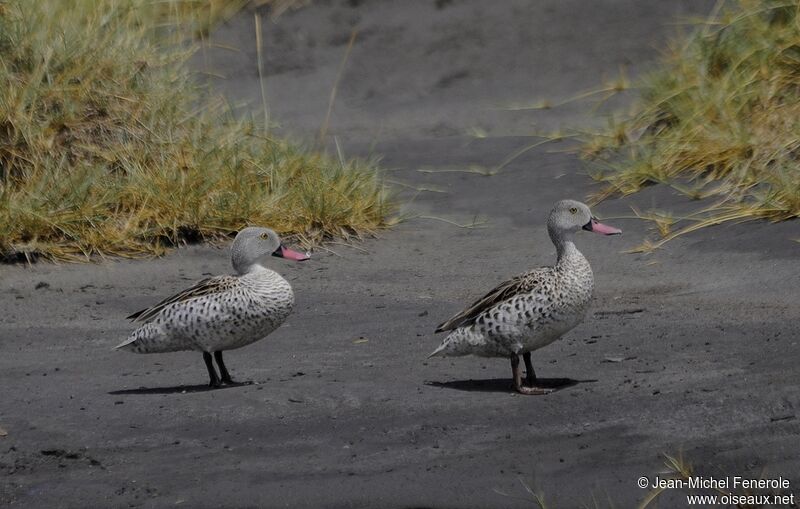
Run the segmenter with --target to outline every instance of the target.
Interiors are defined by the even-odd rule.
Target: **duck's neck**
[[[573,241],[571,232],[557,232],[561,235],[551,232],[550,236],[557,249],[557,262],[554,268],[556,276],[560,282],[560,288],[585,305],[590,299],[593,292],[594,284],[593,274],[589,262],[577,248]]]
[[[236,271],[239,276],[256,275],[263,275],[274,271],[258,263],[256,263],[245,267],[243,270],[235,266],[234,267]]]
[[[553,243],[557,250],[557,266],[568,264],[578,258],[582,259],[583,256],[573,242],[573,234],[570,232],[556,231],[550,228],[548,232]]]
[[[582,255],[575,245],[571,239],[568,239],[557,245],[556,244],[557,252],[557,264],[562,265],[569,262],[569,261],[577,256],[582,256]]]

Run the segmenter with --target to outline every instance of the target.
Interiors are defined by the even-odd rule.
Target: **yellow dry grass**
[[[706,200],[696,213],[684,218],[671,219],[670,225],[659,224],[662,239],[641,245],[639,251],[651,250],[680,235],[722,222],[761,219],[779,221],[800,216],[800,82],[800,5],[795,1],[769,0],[739,0],[726,3],[717,17],[700,22],[689,40],[675,42],[665,55],[658,70],[644,78],[639,85],[641,99],[630,116],[612,121],[606,130],[587,139],[582,153],[593,163],[594,175],[606,186],[593,197],[596,202],[609,196],[634,194],[649,185],[664,184],[693,199]],[[652,212],[647,214],[663,217],[663,213]]]
[[[328,238],[359,236],[385,226],[390,209],[385,189],[373,162],[347,161],[309,152],[268,136],[262,121],[234,118],[223,100],[209,100],[184,64],[194,48],[187,35],[192,19],[182,21],[181,1],[45,0],[11,0],[0,4],[0,182],[0,257],[9,260],[44,258],[55,260],[84,260],[91,256],[137,256],[158,254],[182,242],[223,237],[248,224],[267,225],[283,233],[299,234],[308,244]]]

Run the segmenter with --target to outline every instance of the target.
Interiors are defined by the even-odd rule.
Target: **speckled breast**
[[[273,273],[259,277],[243,277],[240,289],[232,294],[224,309],[216,320],[208,321],[209,327],[204,331],[198,331],[196,342],[198,348],[206,351],[227,350],[239,348],[264,338],[282,324],[291,312],[294,304],[294,295],[288,282],[277,274]]]
[[[522,347],[524,351],[532,351],[548,345],[579,324],[584,320],[592,299],[594,284],[593,275],[588,262],[577,267],[572,267],[567,271],[558,271],[557,275],[556,292],[554,296],[554,304],[547,315],[535,323],[531,323],[529,328],[522,341]]]

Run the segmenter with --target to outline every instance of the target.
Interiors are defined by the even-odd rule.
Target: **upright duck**
[[[281,325],[293,308],[294,296],[291,286],[282,276],[264,266],[271,255],[298,261],[307,260],[308,256],[285,247],[276,233],[268,228],[249,227],[240,231],[235,238],[231,250],[231,261],[237,275],[224,275],[203,279],[191,287],[151,307],[132,314],[127,318],[144,323],[116,348],[137,353],[157,353],[184,350],[197,350],[202,351],[212,387],[234,383],[223,361],[222,351],[240,348],[265,337]],[[212,361],[212,353],[218,364],[221,376],[218,376]]]
[[[581,229],[605,235],[621,234],[621,230],[599,223],[585,204],[572,200],[562,200],[557,203],[550,213],[547,222],[548,233],[557,250],[557,261],[554,267],[536,268],[502,283],[466,309],[438,327],[435,332],[452,331],[430,356],[461,356],[471,354],[486,357],[510,357],[514,390],[522,394],[533,395],[545,394],[553,390],[538,385],[531,361],[531,352],[552,343],[583,320],[593,293],[594,279],[590,264],[573,243],[573,234]],[[520,353],[523,357],[527,373],[527,386],[523,385],[519,361]]]

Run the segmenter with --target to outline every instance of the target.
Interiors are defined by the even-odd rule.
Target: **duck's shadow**
[[[129,389],[110,391],[107,394],[114,395],[132,395],[165,394],[188,393],[194,393],[214,391],[251,385],[255,383],[251,381],[245,382],[237,382],[233,384],[227,384],[215,387],[209,386],[208,384],[192,385],[186,385],[162,387],[141,387],[134,389]]]
[[[443,388],[472,392],[514,392],[510,378],[495,378],[493,379],[481,379],[459,380],[444,382],[435,382],[427,381],[426,385]],[[537,378],[537,385],[543,387],[553,389],[557,391],[583,383],[593,383],[599,381],[595,379],[580,380],[567,378]]]

